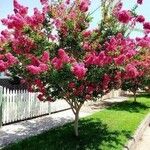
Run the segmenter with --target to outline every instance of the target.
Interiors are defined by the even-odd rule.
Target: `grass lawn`
[[[79,128],[80,136],[77,138],[74,136],[72,124],[68,124],[63,126],[46,132],[40,135],[33,137],[27,139],[9,146],[4,150],[121,150],[128,140],[133,134],[136,129],[140,123],[150,111],[150,95],[143,96],[139,96],[137,100],[139,103],[133,103],[132,100],[112,105],[112,106],[102,111],[96,113],[88,117],[81,119],[79,124],[80,124]]]

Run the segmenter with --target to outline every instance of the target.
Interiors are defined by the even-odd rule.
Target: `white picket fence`
[[[39,93],[31,93],[26,90],[11,90],[7,88],[3,87],[0,86],[0,127],[3,125],[19,121],[41,116],[46,115],[63,110],[69,109],[70,107],[67,103],[66,101],[62,100],[50,103],[51,102],[40,102],[37,98],[37,94]],[[121,90],[116,90],[118,91],[113,91],[103,97],[102,99],[106,99],[120,96]]]
[[[19,121],[28,119],[44,115],[48,115],[48,114],[63,110],[68,109],[70,108],[68,104],[64,101],[62,100],[55,102],[49,103],[51,102],[40,102],[37,98],[37,93],[31,93],[26,90],[9,90],[8,88],[4,88],[0,87],[1,94],[0,97],[0,127],[2,123],[4,125],[6,124]]]

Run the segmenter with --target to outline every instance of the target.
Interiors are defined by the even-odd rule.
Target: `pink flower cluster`
[[[59,70],[63,68],[63,65],[69,63],[71,59],[65,51],[64,49],[59,49],[58,52],[58,57],[53,58],[52,61],[52,65],[53,65],[55,69]]]
[[[40,12],[36,7],[34,10],[34,15],[32,16],[28,16],[28,7],[25,7],[21,5],[16,1],[18,0],[14,0],[14,10],[15,14],[11,15],[8,16],[7,19],[3,19],[1,20],[3,24],[4,25],[5,25],[10,29],[16,29],[18,32],[18,30],[22,30],[25,26],[29,26],[33,28],[34,28],[42,24],[45,19],[44,12]]]
[[[83,12],[84,12],[88,11],[90,3],[90,0],[81,0],[79,7],[79,9]]]
[[[32,74],[37,75],[35,74],[40,74],[46,71],[48,71],[49,68],[47,67],[49,66],[43,63],[42,63],[40,64],[38,65],[40,66],[29,65],[26,67],[27,71],[28,71]]]
[[[40,0],[41,4],[44,5],[48,3],[48,0]]]
[[[125,69],[126,73],[126,78],[129,79],[127,78],[132,79],[137,78],[139,75],[139,73],[136,67],[134,67],[136,66],[132,64],[128,64]]]
[[[32,48],[32,50],[35,49],[35,45],[33,41],[33,40],[28,37],[16,32],[14,38],[11,39],[12,43],[12,47],[14,52],[18,54],[20,54],[25,53],[23,54],[27,53],[30,53]]]
[[[75,96],[73,95],[82,97],[86,100],[91,100],[93,96],[94,91],[98,90],[97,86],[93,84],[89,84],[85,82],[80,85],[75,84],[74,82],[70,82],[68,85],[68,87],[71,92],[66,94],[66,95],[69,99],[70,96]]]
[[[139,46],[143,48],[150,48],[150,37],[147,37],[139,38],[138,37],[136,38],[137,46]]]
[[[103,83],[102,86],[103,91],[107,90],[110,82],[111,80],[110,76],[106,74],[105,74],[103,78],[102,83]]]
[[[137,0],[137,3],[141,5],[143,2],[143,0]]]
[[[122,10],[123,11],[119,11],[117,15],[117,19],[121,22],[126,24],[130,22],[128,21],[131,21],[132,17],[132,15],[130,11]]]
[[[105,45],[105,50],[98,53],[98,52],[87,53],[87,54],[84,59],[86,66],[93,65],[101,66],[101,67],[114,62],[115,65],[122,65],[131,58],[136,55],[137,51],[136,50],[136,45],[134,41],[130,39],[126,38],[122,38],[124,37],[120,34],[119,33],[116,37],[112,37],[109,42],[106,42]]]
[[[28,11],[28,7],[24,7],[24,6],[19,4],[17,1],[17,0],[12,1],[14,2],[14,11],[17,15],[17,13],[21,15],[23,18],[26,14],[27,16]]]
[[[86,66],[93,65],[97,65],[102,67],[103,66],[112,62],[112,61],[111,57],[107,56],[105,52],[106,51],[102,51],[98,54],[94,53],[95,52],[87,54],[84,60],[86,65]]]
[[[49,67],[48,64],[50,61],[49,53],[46,51],[44,51],[42,56],[41,59],[42,60],[38,60],[35,56],[29,55],[26,56],[30,59],[31,59],[31,64],[26,66],[27,72],[28,70],[31,74],[35,75],[40,74],[44,72],[48,71]]]
[[[15,57],[10,53],[6,53],[5,55],[0,55],[0,72],[6,71],[7,69],[18,62],[17,58]]]
[[[145,22],[143,25],[144,29],[146,30],[150,30],[150,22]]]
[[[85,76],[87,71],[87,67],[86,69],[83,63],[74,63],[71,70],[72,70],[72,73],[76,76],[78,80],[82,80]]]
[[[144,16],[140,15],[139,14],[136,18],[136,21],[140,23],[143,23],[145,20]]]
[[[141,23],[143,24],[143,28],[145,31],[145,33],[146,35],[150,33],[150,22],[145,22],[145,17],[142,15],[133,15],[131,11],[129,10],[122,10],[123,3],[122,2],[118,2],[115,6],[113,12],[114,16],[118,19],[118,21],[125,24],[129,24],[130,26],[130,27],[134,28],[136,25],[136,23]],[[137,0],[137,4],[140,4],[140,6],[143,2],[143,0]]]
[[[44,52],[41,58],[41,60],[42,62],[47,64],[50,60],[49,52],[45,51]]]

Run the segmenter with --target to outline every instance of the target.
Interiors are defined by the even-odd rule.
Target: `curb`
[[[150,122],[150,113],[145,117],[144,122],[143,120],[141,124],[135,132],[133,136],[132,138],[131,136],[131,138],[127,143],[125,146],[126,147],[122,150],[135,150],[139,141],[140,141],[143,134],[147,126],[149,126]]]

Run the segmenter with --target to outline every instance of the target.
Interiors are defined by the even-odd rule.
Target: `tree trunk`
[[[76,102],[70,99],[71,100],[66,99],[66,100],[71,107],[73,114],[74,112],[75,117],[74,124],[74,128],[75,136],[78,137],[79,135],[78,128],[79,114],[80,110],[84,103]]]
[[[78,128],[79,114],[79,110],[77,110],[75,114],[75,119],[74,126],[75,136],[78,137],[79,135]]]
[[[134,96],[134,102],[137,102],[136,96],[136,92],[137,91],[133,92]]]

